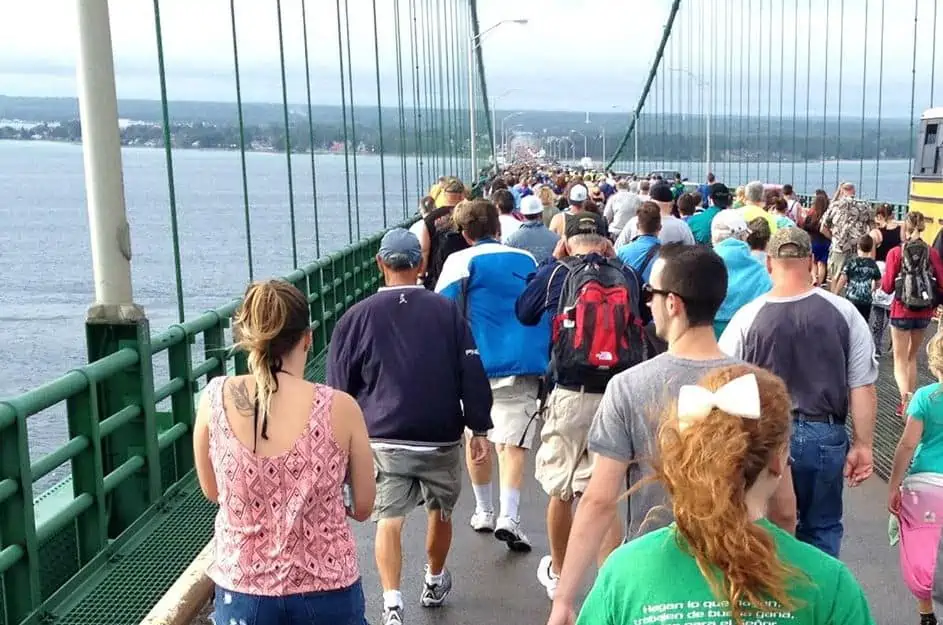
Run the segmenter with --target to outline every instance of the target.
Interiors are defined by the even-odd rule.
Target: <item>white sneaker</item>
[[[551,601],[553,600],[556,588],[559,581],[559,577],[553,573],[552,566],[552,556],[546,555],[540,561],[537,571],[537,579],[545,588],[548,596]]]
[[[493,511],[475,511],[470,520],[471,527],[477,532],[493,532],[495,529],[495,516]]]
[[[506,543],[509,549],[515,552],[519,552],[526,553],[531,551],[531,543],[521,529],[519,520],[513,519],[506,516],[501,516],[497,522],[494,534],[496,539]]]

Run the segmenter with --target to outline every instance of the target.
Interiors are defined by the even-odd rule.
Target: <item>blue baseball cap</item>
[[[388,267],[392,269],[400,269],[415,268],[420,264],[422,256],[421,248],[418,238],[411,232],[402,228],[395,228],[386,233],[382,238],[378,255],[381,261]]]

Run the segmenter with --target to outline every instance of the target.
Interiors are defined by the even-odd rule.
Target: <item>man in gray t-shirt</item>
[[[603,540],[617,518],[618,499],[625,491],[627,474],[630,488],[651,471],[649,460],[654,452],[657,427],[664,412],[676,398],[682,385],[696,383],[710,370],[740,362],[727,356],[719,349],[713,330],[714,317],[726,294],[727,274],[722,259],[709,247],[668,244],[661,247],[645,289],[658,335],[668,343],[669,351],[617,375],[609,382],[589,434],[589,448],[595,455],[592,477],[577,509],[548,625],[561,625],[574,622],[575,602],[584,575],[596,556],[600,562],[615,545],[603,545]],[[650,523],[642,523],[652,509],[666,503],[663,490],[656,485],[645,485],[629,497],[629,538],[662,526],[671,521],[668,511],[660,517],[654,512]]]

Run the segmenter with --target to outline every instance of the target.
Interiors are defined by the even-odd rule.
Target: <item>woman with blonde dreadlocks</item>
[[[373,461],[362,412],[350,395],[304,380],[305,365],[312,341],[307,301],[300,291],[286,281],[274,280],[250,284],[235,320],[237,347],[247,353],[250,375],[214,377],[203,391],[193,433],[195,462],[201,488],[208,499],[219,504],[215,525],[215,557],[208,573],[216,584],[216,622],[273,625],[303,622],[336,625],[364,625],[364,602],[355,544],[346,516],[365,521],[373,508],[375,489]],[[345,505],[345,475],[350,487],[350,503]]]
[[[712,370],[698,384],[681,387],[678,399],[659,429],[653,479],[662,483],[670,497],[675,524],[633,540],[615,551],[606,561],[579,615],[578,625],[655,623],[659,625],[714,625],[759,622],[771,625],[874,625],[867,602],[859,585],[845,565],[816,548],[801,542],[764,519],[767,505],[789,463],[791,400],[783,381],[766,371],[743,364]]]

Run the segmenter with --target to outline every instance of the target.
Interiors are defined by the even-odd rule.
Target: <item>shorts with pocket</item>
[[[537,396],[539,388],[538,378],[517,376],[509,384],[507,378],[491,379],[493,402],[492,413],[493,429],[489,431],[488,439],[493,443],[515,446],[530,449],[533,445],[539,426],[539,420],[536,415],[538,409]]]
[[[590,428],[603,395],[599,393],[589,393],[556,387],[549,397],[545,421],[541,431],[541,445],[535,457],[535,477],[547,494],[566,501],[584,492],[591,476],[593,464],[587,445]]]
[[[926,329],[930,324],[932,318],[890,318],[890,326],[899,330],[913,331]]]
[[[828,254],[827,271],[827,280],[836,280],[841,273],[846,261],[848,254],[843,252],[837,251],[833,246]]]
[[[373,448],[376,483],[376,494],[372,518],[376,521],[383,519],[403,517],[423,503],[427,511],[439,510],[443,519],[448,520],[457,502],[461,491],[463,455],[461,444],[427,451],[398,448]]]

